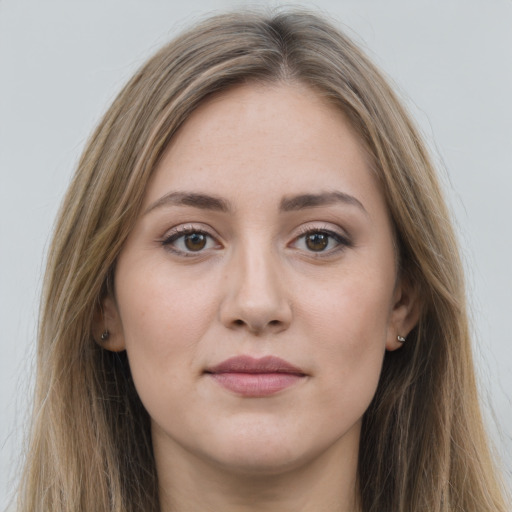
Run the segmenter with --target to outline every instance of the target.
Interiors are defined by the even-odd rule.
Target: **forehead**
[[[190,191],[203,190],[220,195],[238,195],[243,191],[250,191],[252,195],[267,199],[274,195],[279,199],[285,194],[303,193],[310,189],[341,189],[347,193],[374,196],[382,196],[371,171],[363,144],[343,113],[310,88],[300,84],[278,84],[269,85],[253,84],[238,86],[206,100],[188,119],[173,138],[154,174],[146,195],[146,205],[172,189]],[[375,202],[375,197],[368,197],[368,201]]]

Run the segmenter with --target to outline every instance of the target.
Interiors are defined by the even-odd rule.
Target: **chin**
[[[213,463],[224,470],[238,474],[269,476],[283,474],[298,469],[311,463],[318,458],[331,446],[337,442],[337,438],[331,438],[314,435],[310,438],[302,433],[290,431],[267,429],[254,425],[251,429],[243,431],[224,437],[214,442],[215,450],[209,450],[208,456]]]

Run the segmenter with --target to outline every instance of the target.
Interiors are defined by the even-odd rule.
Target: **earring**
[[[110,332],[106,329],[101,335],[100,337],[102,342],[108,340],[109,336],[110,336]]]
[[[406,340],[407,339],[399,335],[397,337],[397,341],[402,344],[405,343]]]

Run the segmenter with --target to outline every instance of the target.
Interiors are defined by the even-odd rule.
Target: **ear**
[[[399,336],[406,339],[408,335],[418,322],[421,310],[421,304],[418,290],[409,279],[402,275],[399,280],[394,291],[393,304],[388,325],[388,330],[386,344],[386,349],[390,351],[396,350],[402,346],[404,342],[397,341]]]
[[[103,348],[110,351],[117,352],[125,350],[125,345],[123,329],[117,305],[114,298],[108,294],[102,301],[101,306],[96,310],[93,321],[93,335],[96,342]]]

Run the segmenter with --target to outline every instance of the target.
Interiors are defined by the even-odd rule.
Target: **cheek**
[[[334,279],[329,283],[322,283],[317,290],[310,290],[307,295],[307,300],[302,304],[301,314],[308,317],[312,336],[316,330],[320,339],[330,340],[327,346],[336,352],[340,350],[349,353],[355,357],[364,354],[366,349],[374,347],[384,348],[390,315],[392,286],[388,279],[369,274],[365,276],[354,274],[347,278]]]
[[[374,395],[380,375],[385,348],[389,317],[390,295],[390,280],[353,275],[350,279],[340,279],[338,286],[326,285],[320,293],[312,293],[308,295],[308,302],[304,305],[303,314],[309,316],[304,329],[309,329],[308,338],[316,340],[315,353],[318,365],[316,369],[323,388],[329,391],[323,396],[334,416],[345,416],[348,411],[353,411],[353,417],[363,414]]]
[[[207,291],[213,289],[204,284],[191,286],[190,282],[182,279],[176,272],[170,273],[164,264],[149,265],[145,268],[126,261],[126,266],[120,265],[118,273],[122,278],[117,281],[116,289],[124,339],[132,373],[138,391],[146,406],[144,397],[158,396],[161,390],[172,382],[178,393],[194,365],[200,346],[200,341],[211,323],[215,313],[215,297]],[[137,268],[137,272],[122,272],[126,268]]]

